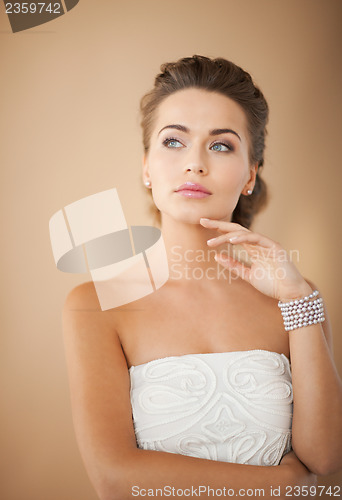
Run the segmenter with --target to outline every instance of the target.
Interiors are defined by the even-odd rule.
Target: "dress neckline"
[[[158,361],[174,359],[179,359],[191,356],[191,357],[198,356],[206,356],[234,354],[248,353],[261,352],[271,354],[275,354],[281,357],[285,358],[289,365],[291,364],[290,360],[285,354],[263,349],[253,349],[249,350],[243,350],[231,351],[203,353],[191,353],[179,355],[168,356],[154,359],[147,362],[136,365],[132,365],[128,370],[130,372],[135,368],[139,368]]]

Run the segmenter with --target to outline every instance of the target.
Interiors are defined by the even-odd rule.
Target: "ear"
[[[146,182],[144,181],[150,180],[150,176],[149,171],[148,161],[146,153],[144,153],[142,159],[142,176],[144,184]]]
[[[248,185],[249,189],[253,189],[256,181],[256,177],[259,165],[258,162],[250,166],[250,175],[248,181]]]

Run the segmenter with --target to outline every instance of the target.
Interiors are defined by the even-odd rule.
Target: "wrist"
[[[311,294],[314,291],[312,287],[305,281],[304,281],[302,285],[285,296],[279,298],[279,301],[284,302],[291,302],[289,301],[300,299]]]
[[[280,308],[283,319],[285,331],[289,331],[323,322],[325,320],[324,313],[323,299],[319,296],[319,290],[315,290],[305,296],[298,296],[291,300],[278,301],[278,307]]]

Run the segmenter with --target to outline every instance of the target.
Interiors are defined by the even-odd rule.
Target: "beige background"
[[[103,1],[80,0],[79,4],[67,14],[52,22],[17,34],[11,32],[4,5],[0,4],[1,115],[1,241],[2,321],[3,329],[1,353],[2,406],[1,419],[1,498],[5,500],[94,500],[96,496],[84,470],[73,433],[61,328],[61,308],[67,293],[73,286],[90,279],[90,275],[67,275],[56,270],[50,246],[48,227],[49,218],[62,207],[85,196],[113,187],[117,188],[129,224],[150,224],[147,199],[140,175],[141,145],[138,110],[139,99],[151,86],[161,63],[196,54],[227,57],[248,70],[263,90],[270,104],[271,114],[264,176],[268,183],[272,197],[268,208],[257,219],[253,229],[281,242],[286,249],[299,249],[300,255],[299,270],[320,288],[331,317],[336,363],[341,376],[342,368],[340,251],[341,247],[341,90],[342,86],[341,33],[342,4],[340,0],[210,0],[159,0]],[[321,486],[342,484],[342,473],[319,479]]]

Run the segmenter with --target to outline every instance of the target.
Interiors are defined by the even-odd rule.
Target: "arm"
[[[132,497],[132,486],[138,486],[147,490],[151,488],[162,488],[167,485],[184,489],[206,485],[214,489],[227,487],[237,490],[241,488],[263,488],[267,494],[271,487],[280,487],[283,495],[287,485],[315,485],[315,478],[301,463],[292,452],[284,457],[280,466],[254,466],[219,462],[163,452],[142,450],[137,448],[132,420],[130,397],[130,383],[126,360],[117,334],[113,326],[115,319],[115,310],[104,312],[100,310],[93,284],[87,283],[72,290],[66,299],[63,311],[63,327],[69,378],[74,425],[81,454],[90,478],[101,500],[124,500]]]
[[[289,336],[294,402],[293,406],[294,410],[292,428],[292,447],[299,459],[314,473],[320,475],[332,474],[342,468],[342,384],[334,364],[332,349],[332,335],[328,315],[325,307],[325,322],[290,331]],[[307,295],[317,288],[314,284],[306,280],[295,298]]]
[[[342,383],[335,368],[332,353],[331,334],[327,312],[324,324],[315,324],[290,331],[289,336],[294,404],[292,427],[292,446],[299,459],[313,472],[320,475],[330,474],[342,468]],[[250,255],[251,263],[250,267],[228,255],[217,254],[218,261],[261,292],[284,302],[305,296],[311,293],[316,287],[304,279],[280,244],[259,233],[255,233],[238,224],[219,220],[207,219],[199,219],[204,227],[215,228],[223,234],[207,241],[209,246],[216,247],[226,242],[242,245],[245,251]]]

